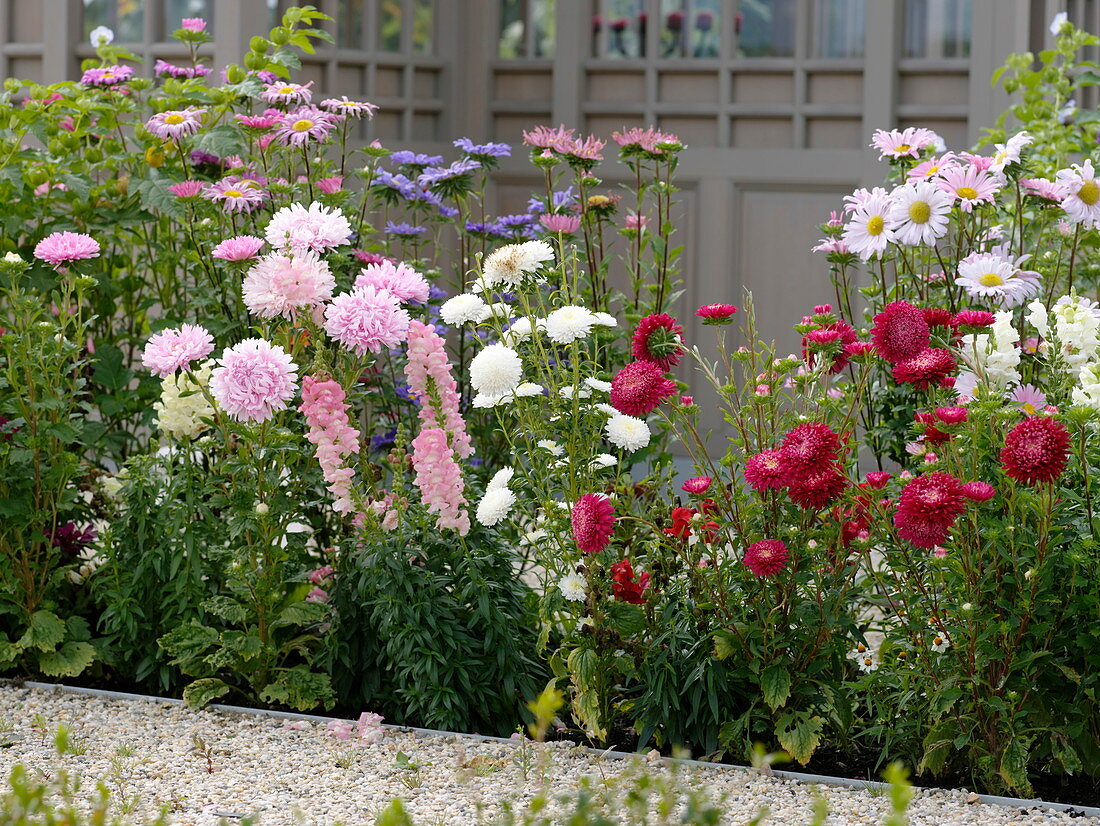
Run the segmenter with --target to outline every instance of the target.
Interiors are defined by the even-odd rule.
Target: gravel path
[[[259,824],[368,824],[394,797],[400,797],[418,824],[478,824],[480,811],[495,812],[504,798],[522,802],[537,792],[540,781],[534,769],[524,779],[515,745],[390,731],[376,744],[331,739],[317,724],[296,731],[280,719],[195,710],[156,702],[105,699],[30,688],[1,687],[0,720],[8,730],[0,735],[0,773],[5,779],[15,763],[46,771],[61,765],[91,784],[102,779],[118,797],[141,799],[132,816],[151,816],[166,804],[176,824],[216,824],[221,816],[258,813]],[[772,811],[766,823],[775,826],[801,826],[809,822],[815,788],[826,796],[831,813],[828,823],[880,826],[888,803],[874,792],[810,786],[739,770],[706,768],[681,774],[680,782],[704,787],[717,799],[725,795],[726,823],[743,824],[764,805]],[[1037,810],[1025,812],[969,802],[967,792],[919,792],[910,810],[910,823],[922,826],[1025,824],[1064,824],[1100,826],[1100,818],[1081,818]],[[613,778],[627,769],[621,760],[600,760],[560,743],[546,749],[552,793],[571,791],[582,777]],[[52,733],[60,723],[71,727],[79,753],[56,757]],[[213,771],[208,773],[206,758],[193,752],[193,737],[198,736],[212,749]],[[660,763],[652,763],[650,771],[667,771]]]

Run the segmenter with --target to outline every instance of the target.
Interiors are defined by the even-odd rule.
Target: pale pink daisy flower
[[[1056,180],[1065,193],[1060,204],[1071,222],[1088,226],[1095,226],[1100,219],[1100,185],[1091,160],[1086,159],[1082,165],[1073,164],[1070,168],[1057,171]]]
[[[992,203],[1003,182],[1000,177],[978,169],[970,164],[963,166],[954,166],[943,171],[937,183],[938,188],[949,195],[960,209],[969,214],[977,204]]]
[[[1029,415],[1034,415],[1045,407],[1047,403],[1047,396],[1031,384],[1017,386],[1008,398],[1024,412]]]
[[[375,264],[371,264],[362,269],[354,283],[355,287],[371,286],[389,291],[401,302],[411,301],[423,304],[429,300],[430,285],[421,274],[406,264],[385,261]]]
[[[223,208],[227,212],[250,211],[262,205],[266,199],[266,192],[253,181],[241,179],[233,176],[214,183],[208,184],[203,191],[203,197],[212,201],[221,203]]]
[[[223,240],[212,251],[212,257],[228,261],[239,261],[253,258],[266,241],[251,235],[242,235]]]
[[[365,115],[372,120],[375,111],[380,107],[372,103],[349,100],[346,95],[339,98],[330,98],[321,102],[320,107],[329,112],[355,118],[361,118]]]
[[[930,180],[939,176],[948,169],[958,165],[954,153],[949,152],[937,158],[932,158],[922,162],[908,172],[907,177],[910,181],[919,180]]]
[[[289,254],[279,250],[264,256],[249,270],[242,283],[242,292],[245,304],[251,312],[261,318],[269,319],[278,316],[293,318],[296,311],[317,306],[331,299],[335,285],[335,280],[328,264],[314,251],[299,251]]]
[[[142,357],[143,366],[159,377],[166,378],[189,366],[191,362],[205,358],[213,349],[214,343],[211,334],[201,326],[184,323],[180,328],[161,331],[151,336],[144,349]]]
[[[183,137],[195,134],[199,129],[202,117],[206,110],[201,108],[189,107],[182,110],[171,110],[159,113],[150,118],[145,124],[145,128],[152,134],[161,140],[178,140]]]
[[[312,141],[323,142],[335,127],[338,117],[313,106],[304,106],[286,114],[274,134],[283,144],[301,147]]]
[[[893,204],[892,195],[879,186],[869,192],[863,191],[854,196],[848,196],[855,205],[850,218],[844,229],[843,241],[851,252],[858,254],[863,260],[867,260],[873,255],[882,254],[894,239],[893,229],[889,225],[889,217]]]
[[[34,250],[35,257],[46,262],[55,267],[72,261],[88,259],[98,257],[100,253],[100,244],[87,234],[62,231],[53,233],[39,241]]]
[[[1054,182],[1046,179],[1038,178],[1022,178],[1019,182],[1022,187],[1025,194],[1034,196],[1047,201],[1056,202],[1060,202],[1065,195],[1065,193],[1061,186]]]
[[[206,185],[204,182],[197,180],[187,180],[167,186],[168,190],[178,197],[185,199],[195,197],[201,193]]]
[[[574,234],[579,230],[581,223],[581,217],[573,215],[566,215],[551,213],[540,215],[539,221],[546,229],[549,233],[570,235]]]
[[[847,254],[854,253],[842,238],[827,238],[819,240],[819,243],[811,248],[812,252]]]
[[[244,127],[260,131],[265,131],[274,127],[282,122],[282,114],[276,110],[270,110],[260,115],[253,115],[237,114],[233,117]]]
[[[312,81],[304,85],[286,82],[281,82],[270,84],[265,84],[261,97],[267,103],[288,105],[299,104],[308,104],[312,96],[311,88]]]
[[[294,396],[296,389],[298,367],[283,349],[262,339],[248,339],[224,351],[211,373],[210,391],[220,408],[237,421],[264,422],[283,409]]]
[[[377,353],[383,348],[394,348],[406,338],[411,318],[408,313],[400,307],[398,299],[389,291],[370,286],[356,288],[338,296],[326,307],[324,328],[329,335],[350,350],[361,356],[369,352]]]
[[[888,226],[895,234],[897,242],[906,245],[932,245],[947,232],[948,216],[951,206],[951,196],[941,191],[931,182],[919,181],[897,187],[891,194],[893,202],[888,217]]]
[[[347,244],[351,235],[351,227],[346,217],[337,209],[327,209],[318,202],[312,202],[308,208],[295,203],[276,212],[267,226],[265,232],[267,241],[277,249],[306,247],[321,251]]]
[[[878,130],[874,133],[870,147],[880,150],[880,158],[888,157],[895,158],[911,157],[916,158],[923,149],[936,146],[936,134],[928,129],[916,127],[909,127],[903,130]]]
[[[967,163],[981,171],[990,171],[994,161],[993,157],[979,155],[963,151],[958,156]]]

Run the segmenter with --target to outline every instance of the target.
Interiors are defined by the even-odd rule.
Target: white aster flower
[[[618,460],[615,456],[605,453],[597,454],[590,462],[590,466],[597,469],[604,469],[612,467],[618,464]]]
[[[507,487],[514,476],[515,470],[510,467],[505,467],[498,471],[490,481],[486,490],[490,490],[501,487]]]
[[[482,281],[489,288],[503,286],[510,289],[520,285],[526,277],[534,274],[545,262],[554,260],[553,248],[545,241],[530,241],[524,243],[508,245],[498,248],[484,259]]]
[[[565,385],[559,389],[559,395],[563,398],[567,399],[580,398],[582,399],[591,397],[591,391],[583,387],[578,388],[573,385]]]
[[[535,446],[547,451],[554,456],[560,456],[564,454],[564,448],[554,440],[543,439],[538,441]]]
[[[586,583],[584,578],[575,572],[562,577],[557,586],[567,601],[584,602],[586,598]]]
[[[594,313],[595,324],[599,326],[616,327],[618,324],[617,319],[612,315],[603,311]]]
[[[506,302],[497,302],[487,306],[488,314],[499,319],[510,319],[512,312],[512,308]]]
[[[863,260],[867,260],[874,254],[882,254],[894,237],[893,231],[888,225],[888,218],[893,202],[891,196],[882,187],[876,187],[864,197],[857,195],[845,198],[853,204],[852,215],[844,229],[843,240],[851,251],[859,255]]]
[[[531,318],[525,316],[516,319],[512,322],[508,329],[502,333],[501,340],[510,346],[514,346],[529,340],[534,332],[534,327]]]
[[[500,405],[506,400],[507,394],[494,395],[479,393],[474,396],[471,402],[472,407],[476,409],[486,409],[493,408]]]
[[[546,332],[551,341],[558,344],[567,344],[589,335],[596,322],[594,313],[587,308],[575,305],[567,305],[549,313],[546,319]]]
[[[1022,131],[1009,138],[1005,144],[996,144],[992,162],[989,168],[991,172],[1002,172],[1006,166],[1020,161],[1022,150],[1033,142],[1034,138],[1027,131]]]
[[[593,406],[594,409],[609,416],[619,415],[620,411],[609,404],[605,403],[599,403]]]
[[[457,326],[470,322],[479,323],[487,319],[490,314],[488,306],[480,297],[472,294],[460,294],[446,301],[440,308],[440,318],[446,325]]]
[[[950,643],[946,636],[938,633],[934,638],[930,647],[933,652],[939,653],[943,653],[950,647]]]
[[[524,534],[520,539],[520,544],[527,546],[533,545],[548,536],[548,532],[544,529],[536,528]]]
[[[513,393],[517,397],[530,397],[542,395],[544,392],[544,387],[536,383],[529,382],[525,382],[518,385]]]
[[[97,48],[102,45],[107,45],[113,42],[115,36],[113,30],[106,26],[101,25],[95,28],[90,32],[89,39],[93,48]]]
[[[612,386],[610,382],[597,379],[593,377],[589,377],[583,380],[585,384],[592,389],[601,392],[610,392]]]
[[[893,201],[888,216],[888,228],[894,232],[897,242],[906,245],[932,245],[947,232],[949,214],[953,198],[930,181],[917,181],[897,187],[892,194]]]
[[[486,526],[494,526],[507,517],[516,501],[516,495],[506,487],[489,488],[477,506],[476,517],[479,523]]]
[[[502,344],[493,344],[486,347],[474,357],[470,364],[469,371],[471,385],[477,393],[493,396],[502,396],[515,390],[522,377],[522,362],[518,352]]]
[[[605,434],[608,441],[620,449],[632,452],[642,449],[648,445],[652,434],[645,420],[623,414],[617,414],[609,419],[605,427]]]
[[[1068,13],[1063,11],[1056,14],[1053,18],[1049,27],[1050,34],[1054,36],[1059,36],[1068,22]]]

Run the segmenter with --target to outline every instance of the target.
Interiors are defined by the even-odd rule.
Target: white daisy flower
[[[875,254],[882,254],[890,242],[894,240],[894,234],[888,225],[888,216],[893,203],[891,196],[882,187],[875,187],[867,197],[859,198],[853,210],[852,215],[844,229],[843,239],[851,251],[866,260]]]
[[[1049,29],[1052,36],[1059,36],[1068,22],[1068,13],[1063,11],[1056,14],[1052,20]]]
[[[1096,225],[1100,218],[1100,185],[1091,160],[1087,160],[1081,165],[1073,164],[1071,168],[1058,171],[1056,181],[1066,193],[1061,202],[1062,207],[1071,222],[1078,224],[1083,224],[1087,227]]]
[[[632,452],[642,449],[648,445],[652,434],[645,420],[623,414],[617,414],[609,419],[605,427],[605,433],[607,440],[620,449]]]
[[[470,294],[460,294],[446,301],[440,308],[440,318],[446,325],[457,326],[470,322],[479,323],[487,319],[490,314],[488,306],[480,297]]]
[[[872,652],[868,652],[856,661],[861,673],[871,673],[877,670],[879,666],[878,657]]]
[[[497,487],[488,489],[478,505],[476,512],[476,518],[483,526],[494,526],[507,517],[516,501],[516,495],[506,487]]]
[[[527,277],[534,274],[545,262],[554,260],[553,248],[545,241],[530,241],[524,243],[508,245],[499,248],[484,259],[482,280],[486,287],[492,288],[499,285],[508,288],[516,287]]]
[[[610,382],[591,377],[583,379],[585,384],[592,389],[601,392],[610,392],[612,386]]]
[[[543,439],[538,441],[535,445],[539,448],[547,451],[555,456],[561,456],[564,452],[564,448],[554,440]]]
[[[546,319],[546,332],[551,341],[558,344],[567,344],[588,336],[596,323],[595,314],[587,308],[575,305],[567,305],[549,313]]]
[[[939,653],[943,653],[950,647],[950,643],[946,636],[939,634],[934,637],[932,644],[930,647],[933,652]]]
[[[992,303],[1005,307],[1016,307],[1037,294],[1039,287],[1037,278],[1026,277],[1015,263],[995,253],[972,253],[958,263],[958,275],[955,284],[964,288],[970,297],[992,299]]]
[[[620,411],[609,404],[605,403],[599,403],[593,406],[594,409],[609,416],[619,415]]]
[[[949,194],[940,190],[935,184],[927,181],[916,181],[896,188],[892,194],[893,203],[889,211],[887,226],[895,233],[897,243],[909,245],[934,245],[935,241],[946,233],[952,200]]]
[[[1006,166],[1020,161],[1023,149],[1035,140],[1027,131],[1022,131],[1009,138],[1005,144],[996,144],[992,162],[989,168],[991,172],[1002,172]]]
[[[585,579],[580,574],[572,573],[565,576],[558,582],[557,586],[567,601],[584,602],[587,596]]]
[[[486,347],[474,357],[470,364],[469,371],[471,385],[477,393],[493,396],[501,396],[513,392],[519,383],[522,375],[522,362],[518,352],[502,344],[493,344]]]
[[[548,536],[547,530],[538,528],[527,532],[520,539],[520,545],[532,545]]]

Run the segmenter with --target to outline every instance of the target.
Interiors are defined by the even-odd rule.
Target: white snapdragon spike
[[[546,319],[546,334],[551,341],[558,344],[568,344],[588,336],[591,332],[596,323],[595,314],[587,308],[575,305],[568,305],[550,312]]]
[[[553,248],[545,241],[531,241],[523,243],[508,245],[498,248],[484,259],[481,282],[488,288],[503,287],[507,289],[518,287],[522,282],[535,274],[545,263],[554,259]]]
[[[1094,362],[1086,364],[1080,368],[1078,375],[1079,386],[1072,388],[1071,397],[1074,404],[1091,408],[1096,411],[1100,411],[1100,363]]]
[[[585,578],[578,573],[572,573],[562,577],[557,586],[567,601],[584,602],[587,595]]]
[[[509,488],[504,486],[488,489],[479,503],[476,512],[476,517],[479,523],[486,526],[494,526],[503,520],[507,518],[516,502],[516,496]]]
[[[502,344],[491,344],[480,351],[471,361],[469,371],[471,385],[477,393],[492,396],[502,396],[513,392],[520,383],[522,375],[522,362],[518,352]]]
[[[201,388],[209,385],[214,360],[205,360],[192,374],[199,384],[195,384],[190,375],[183,373],[163,378],[161,397],[153,406],[157,414],[156,423],[159,432],[176,439],[196,437],[209,426],[202,419],[212,419],[215,412]]]
[[[470,322],[479,323],[487,319],[491,315],[488,305],[478,296],[470,294],[461,294],[451,298],[440,307],[440,319],[449,326],[459,326]]]
[[[648,446],[652,435],[648,425],[644,420],[623,414],[618,414],[609,418],[605,428],[605,435],[609,442],[621,450],[633,452]]]
[[[1097,352],[1100,347],[1100,319],[1086,301],[1070,296],[1064,296],[1055,304],[1050,313],[1054,321],[1054,332],[1058,342],[1060,357],[1071,371],[1076,371],[1089,362],[1096,360]]]
[[[948,231],[948,218],[953,198],[929,181],[918,181],[897,187],[892,194],[892,203],[888,217],[888,227],[894,232],[898,243],[906,245],[922,245],[931,246]]]

